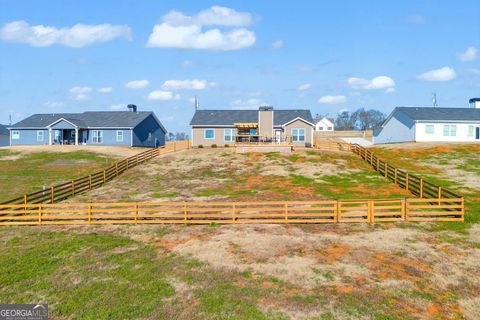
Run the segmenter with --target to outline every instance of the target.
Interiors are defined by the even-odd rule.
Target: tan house
[[[232,145],[253,144],[277,144],[297,146],[311,147],[313,142],[313,136],[314,128],[313,119],[310,110],[301,109],[289,110],[274,110],[273,107],[261,107],[257,110],[196,110],[194,115],[190,123],[192,127],[192,146],[209,146],[213,145],[222,146],[226,144]]]

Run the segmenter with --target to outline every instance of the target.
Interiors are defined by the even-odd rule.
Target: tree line
[[[368,110],[364,108],[360,108],[353,112],[345,111],[338,113],[334,119],[335,130],[366,130],[375,128],[381,126],[386,119],[386,115],[380,111],[373,109]]]

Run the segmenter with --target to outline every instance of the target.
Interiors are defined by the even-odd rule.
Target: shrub
[[[216,144],[212,144],[211,147],[212,148],[217,148],[217,145]]]
[[[199,147],[197,148],[203,148],[203,145],[201,144],[197,146]]]
[[[229,146],[229,144],[225,144],[224,147],[228,148]]]

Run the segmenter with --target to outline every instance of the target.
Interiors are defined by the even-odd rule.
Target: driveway
[[[346,142],[353,144],[357,144],[361,146],[366,147],[373,145],[374,144],[370,141],[363,138],[357,137],[348,137],[344,138],[340,138]]]

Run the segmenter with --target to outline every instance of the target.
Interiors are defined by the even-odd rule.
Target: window
[[[446,136],[456,136],[457,125],[444,125],[443,128],[443,135]]]
[[[319,131],[323,131],[324,129],[324,127],[319,127]]]
[[[298,129],[294,128],[293,130],[292,128],[292,141],[295,142],[301,142],[305,141],[305,129]]]
[[[257,135],[257,129],[250,129],[249,133],[251,134],[249,135]]]
[[[333,129],[333,127],[327,127],[328,132],[329,131],[332,131]]]
[[[474,127],[473,125],[469,125],[468,128],[468,137],[473,137],[474,135]]]
[[[123,142],[124,140],[124,131],[122,130],[117,130],[116,133],[116,141],[119,142]]]
[[[225,129],[224,132],[224,138],[225,142],[233,142],[235,141],[236,129]]]
[[[103,131],[99,130],[93,130],[92,133],[92,143],[100,144],[103,143]]]
[[[148,137],[148,142],[151,142],[152,140],[152,134],[153,133],[149,132]]]
[[[44,132],[39,130],[38,132],[37,130],[37,142],[45,141],[44,140]]]
[[[12,140],[16,140],[20,139],[20,131],[16,130],[14,130],[11,132],[12,138]]]
[[[425,133],[428,134],[434,134],[434,125],[426,125],[425,128]]]
[[[214,129],[205,129],[204,134],[204,138],[207,139],[214,139],[215,135],[214,137]]]

